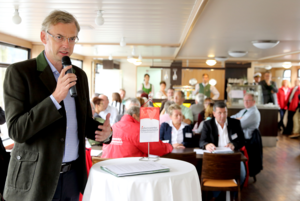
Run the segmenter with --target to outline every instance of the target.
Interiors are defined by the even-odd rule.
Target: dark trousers
[[[292,133],[293,127],[293,117],[295,113],[296,112],[290,111],[288,111],[288,120],[286,128],[284,132],[284,134],[288,134],[288,135]]]
[[[280,120],[278,124],[278,128],[282,127],[283,129],[284,131],[285,129],[285,125],[284,127],[283,121],[284,115],[286,111],[285,109],[281,109],[279,110],[280,116]]]
[[[78,180],[77,176],[76,171],[75,169],[70,170],[70,171],[60,174],[58,185],[52,201],[78,201],[79,199],[79,195],[80,193]]]

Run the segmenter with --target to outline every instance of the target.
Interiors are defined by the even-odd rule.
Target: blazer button
[[[21,156],[17,156],[17,159],[20,160],[21,158]]]
[[[64,138],[61,138],[61,142],[64,142]]]

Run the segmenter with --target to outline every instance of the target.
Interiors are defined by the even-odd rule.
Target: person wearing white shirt
[[[212,98],[213,100],[217,100],[219,98],[220,94],[218,90],[217,90],[215,86],[213,86],[208,83],[209,79],[209,78],[208,74],[202,74],[203,82],[199,84],[196,84],[195,88],[195,92],[194,90],[193,95],[200,93],[204,94],[207,98],[210,98],[211,96],[211,92],[214,96]]]
[[[205,149],[212,153],[218,147],[228,147],[232,150],[237,150],[243,147],[245,143],[243,131],[239,120],[233,119],[227,116],[227,107],[225,103],[221,101],[219,101],[214,104],[213,111],[214,118],[204,122],[202,131],[200,139],[200,148]],[[242,186],[245,180],[246,176],[246,171],[245,166],[243,162],[241,162],[240,175],[240,185]],[[213,192],[213,197],[216,198],[221,192]]]
[[[161,124],[160,131],[160,140],[165,141],[163,140],[168,140],[169,143],[175,148],[195,147],[195,142],[194,144],[193,136],[192,127],[182,121],[182,116],[183,116],[181,107],[176,104],[174,104],[169,106],[168,111],[170,115],[171,120],[169,122],[165,122]]]
[[[114,121],[116,117],[118,114],[118,110],[115,108],[111,106],[109,106],[109,101],[107,96],[105,95],[100,95],[99,98],[103,100],[102,103],[103,101],[103,106],[105,109],[105,110],[100,112],[99,115],[102,119],[106,120],[106,116],[109,112],[110,114],[110,118],[109,118],[111,123],[111,127],[114,123]]]
[[[166,82],[165,81],[161,81],[160,84],[160,92],[159,90],[156,94],[156,98],[161,99],[166,99],[167,98],[167,94],[165,90],[166,88]]]
[[[244,97],[244,103],[245,109],[243,109],[239,112],[236,114],[231,116],[231,118],[239,119],[241,123],[242,128],[244,133],[245,139],[250,139],[252,138],[252,134],[254,130],[259,128],[261,117],[260,113],[255,104],[254,94],[246,94]]]
[[[149,74],[145,74],[144,77],[144,82],[140,85],[140,89],[138,89],[143,91],[152,97],[154,96],[154,87],[150,82],[149,84],[150,76]]]

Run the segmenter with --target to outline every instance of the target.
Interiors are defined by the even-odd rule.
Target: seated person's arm
[[[205,149],[209,151],[213,151],[215,149],[215,145],[212,142],[210,137],[211,133],[211,132],[207,125],[207,122],[204,122],[202,131],[199,143],[199,147],[203,149]]]

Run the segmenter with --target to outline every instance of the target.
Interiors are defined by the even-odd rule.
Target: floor
[[[257,180],[255,184],[253,181],[253,178],[249,178],[248,186],[242,190],[242,200],[245,201],[300,201],[300,138],[296,139],[291,139],[286,136],[279,134],[277,145],[276,147],[263,147],[263,170],[256,176]]]

